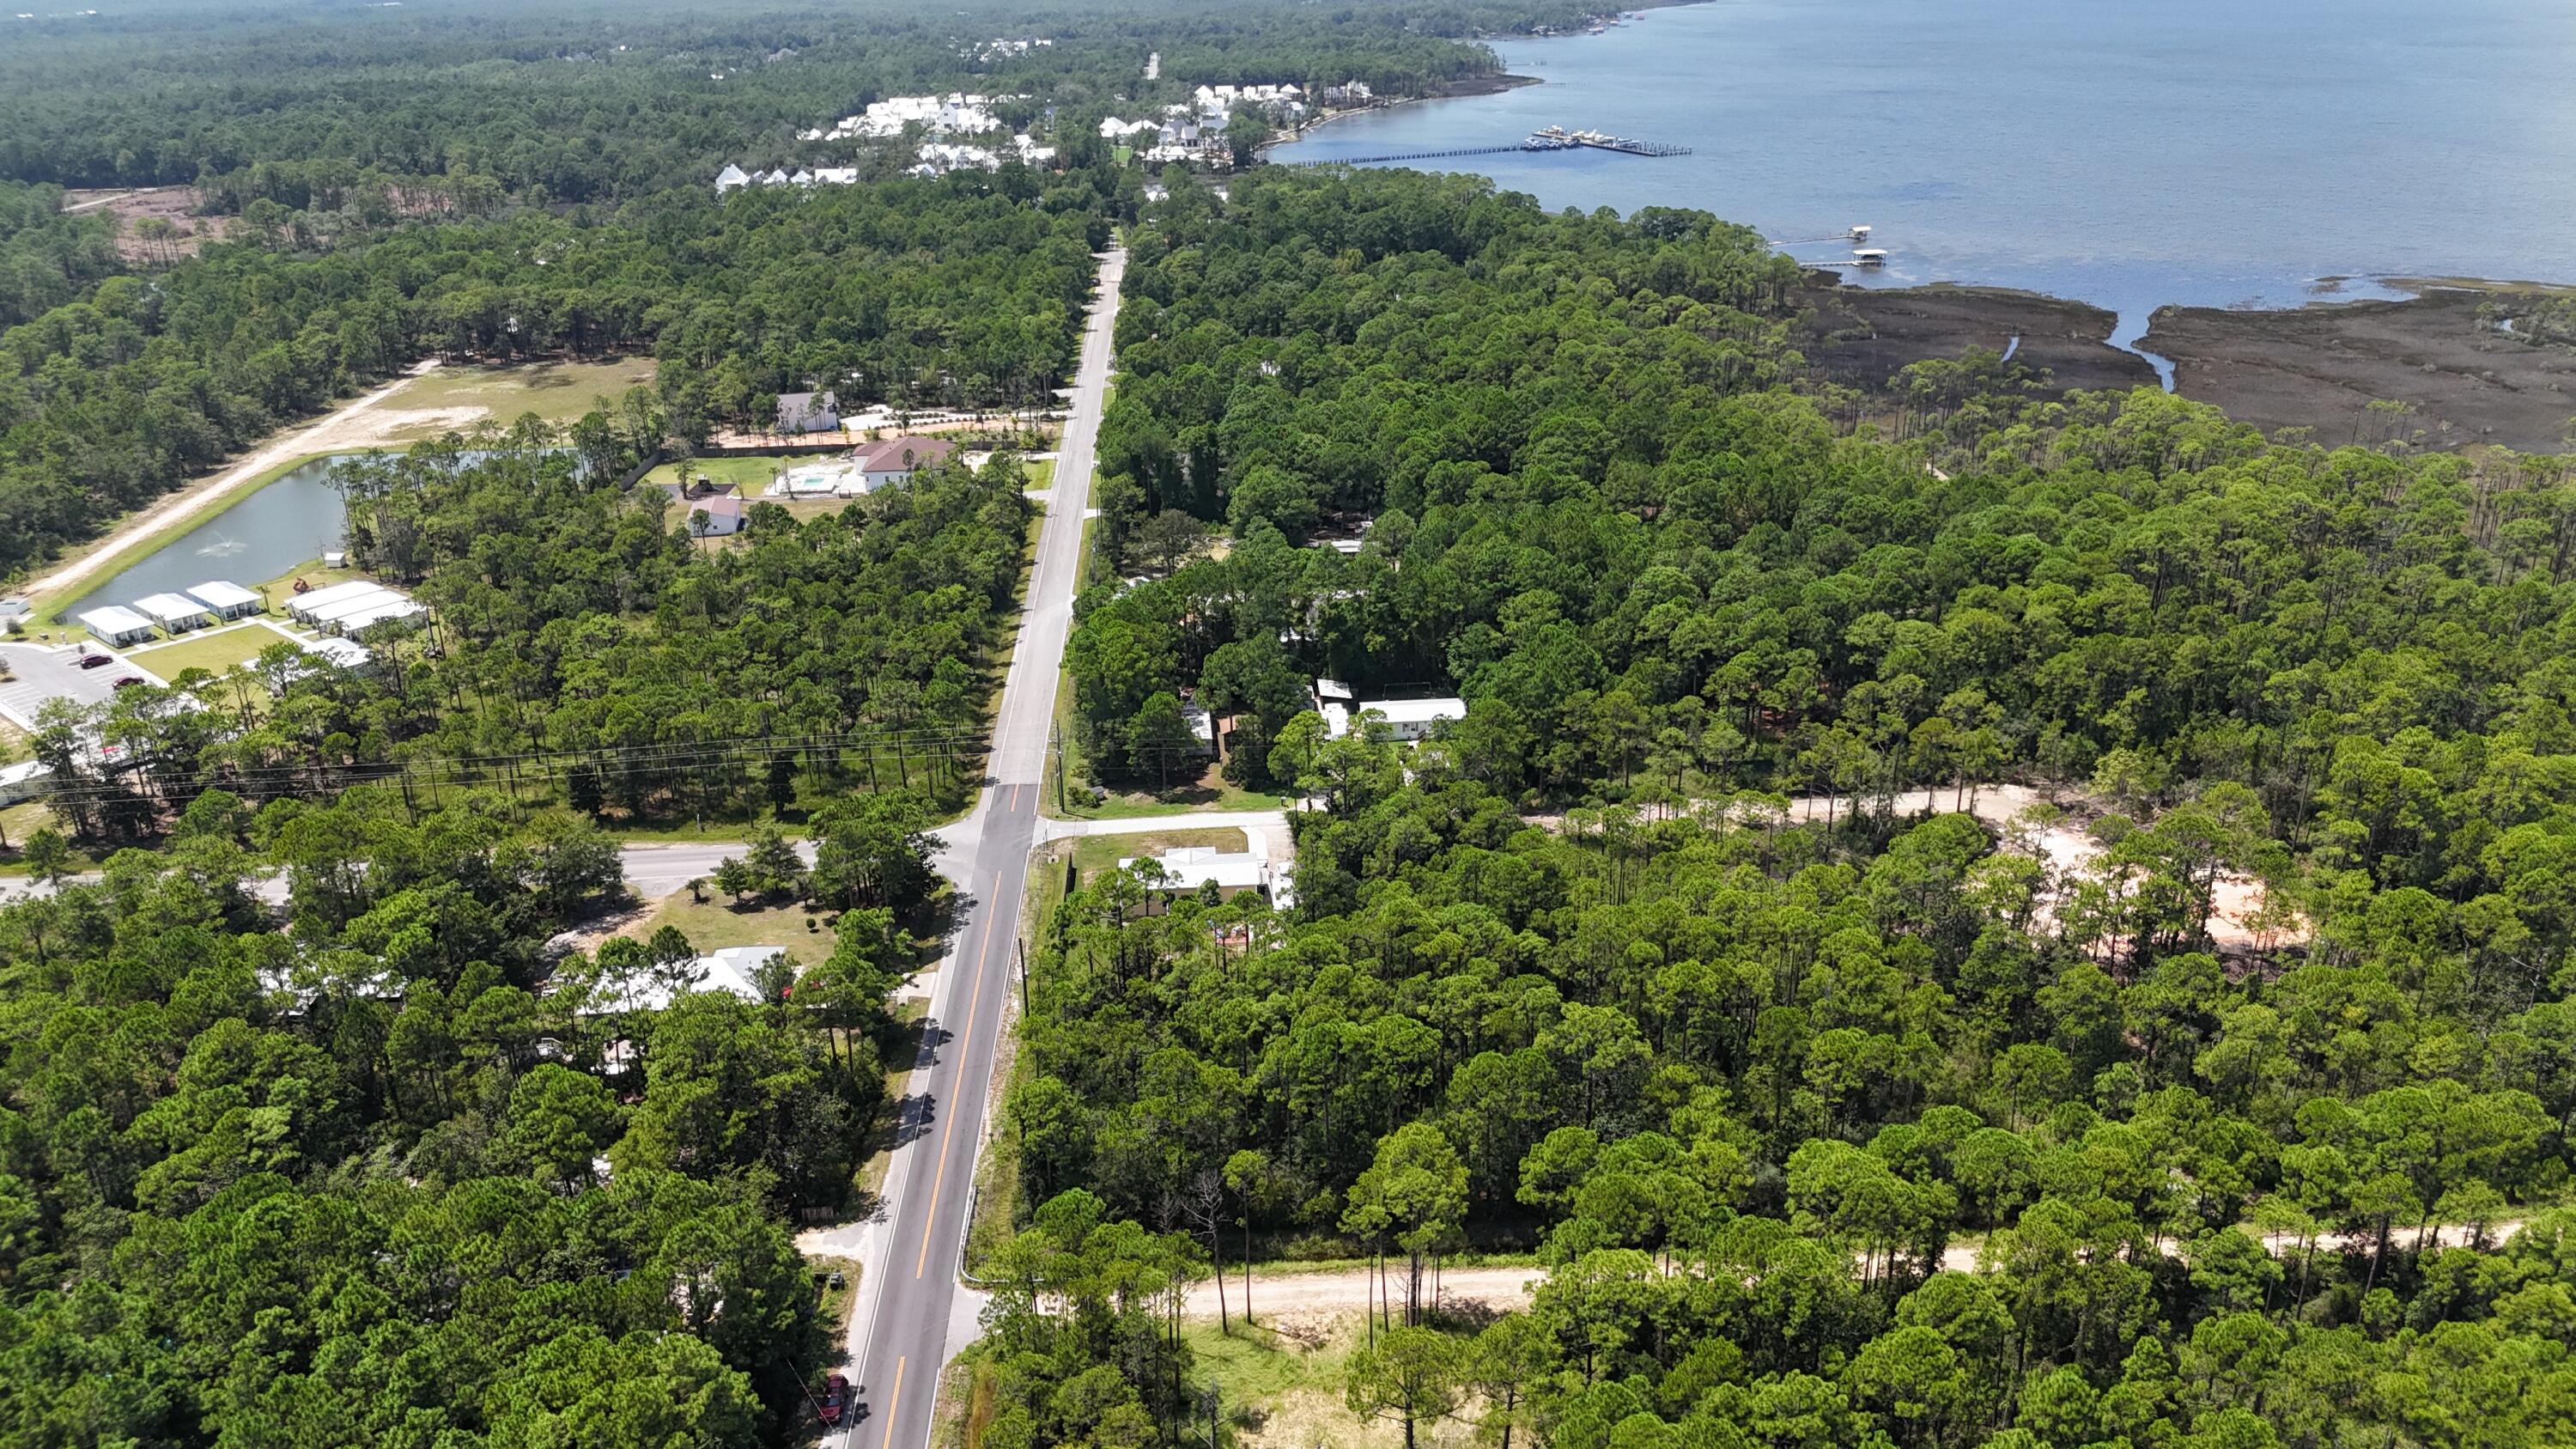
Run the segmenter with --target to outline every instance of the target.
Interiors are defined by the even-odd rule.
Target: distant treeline
[[[983,177],[801,195],[748,195],[719,206],[706,192],[673,193],[601,225],[528,213],[505,221],[405,227],[317,252],[287,232],[257,227],[152,281],[122,275],[0,337],[0,576],[21,570],[258,438],[427,352],[490,357],[654,349],[662,356],[659,403],[675,436],[702,438],[717,421],[756,414],[773,394],[823,378],[847,399],[1020,402],[1042,395],[1069,363],[1091,274],[1090,251],[1107,237],[1094,192],[1057,211],[1026,206]]]

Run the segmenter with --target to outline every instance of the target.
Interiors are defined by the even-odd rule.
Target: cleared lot
[[[56,698],[68,698],[85,704],[101,702],[113,694],[115,679],[136,675],[156,684],[164,682],[153,671],[133,662],[127,654],[98,645],[59,647],[0,644],[0,659],[15,677],[0,684],[0,713],[23,728],[33,730],[45,704]],[[112,663],[84,671],[78,662],[85,653],[107,653]]]

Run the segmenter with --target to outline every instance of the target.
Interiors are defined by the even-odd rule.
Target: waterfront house
[[[185,592],[190,597],[201,603],[219,620],[231,620],[263,612],[263,602],[260,595],[233,582],[217,580],[190,586]]]
[[[149,618],[167,632],[174,635],[212,623],[214,618],[201,603],[183,593],[165,592],[147,596],[134,602],[134,609]]]
[[[109,606],[83,612],[78,619],[90,633],[108,645],[120,647],[150,641],[155,633],[152,621],[133,610],[120,606]]]

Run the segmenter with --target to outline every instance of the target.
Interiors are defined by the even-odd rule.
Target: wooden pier
[[[1592,149],[1645,157],[1667,157],[1691,154],[1689,147],[1612,136],[1594,131],[1568,131],[1552,125],[1516,144],[1281,163],[1299,169],[1333,166],[1371,165],[1525,152],[1547,152]]]

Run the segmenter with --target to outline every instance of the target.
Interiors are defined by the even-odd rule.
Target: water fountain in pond
[[[195,552],[198,556],[212,558],[229,557],[243,552],[248,546],[245,542],[220,533],[212,540],[198,547]]]

